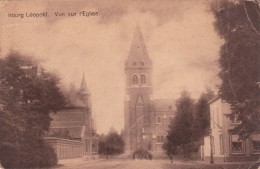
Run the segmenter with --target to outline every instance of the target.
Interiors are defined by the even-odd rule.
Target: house
[[[224,101],[218,96],[209,101],[210,107],[210,123],[211,135],[204,137],[203,156],[205,161],[209,161],[211,156],[211,149],[214,162],[215,161],[220,161],[224,162],[233,161],[242,161],[255,160],[260,157],[260,132],[251,134],[248,138],[244,140],[240,140],[238,134],[232,130],[236,125],[241,124],[236,115],[232,121],[227,115],[231,113],[231,109],[229,104]]]

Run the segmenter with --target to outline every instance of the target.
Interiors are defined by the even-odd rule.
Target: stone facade
[[[254,133],[248,138],[244,140],[239,140],[239,135],[231,130],[240,123],[236,117],[231,121],[226,115],[231,113],[230,105],[221,99],[217,96],[209,102],[210,106],[210,128],[212,132],[211,137],[207,135],[204,139],[203,154],[205,160],[209,160],[211,148],[212,148],[214,160],[217,161],[238,161],[255,160],[260,157],[260,133]]]
[[[96,134],[96,130],[92,114],[91,107],[91,95],[87,88],[84,75],[80,87],[77,91],[73,86],[67,96],[69,103],[65,108],[55,113],[53,113],[49,116],[54,120],[52,120],[49,132],[47,135],[46,139],[53,147],[59,159],[66,158],[73,158],[87,156],[92,156],[98,153],[98,135]],[[73,152],[67,152],[71,150]]]
[[[128,154],[138,149],[145,149],[152,152],[162,152],[162,145],[165,139],[167,133],[169,122],[174,116],[175,108],[174,100],[153,99],[153,95],[152,74],[153,69],[152,62],[148,54],[145,44],[144,39],[139,26],[137,26],[133,39],[128,58],[125,62],[126,88],[126,95],[124,104],[125,108],[125,149]]]

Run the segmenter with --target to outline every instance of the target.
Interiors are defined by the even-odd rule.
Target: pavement
[[[57,166],[52,168],[64,169],[86,169],[84,168],[93,169],[115,169],[113,168],[122,169],[159,169],[161,168],[161,164],[157,162],[153,162],[150,160],[131,160],[121,159],[123,160],[117,159],[113,159],[103,160],[105,159],[97,160],[89,160],[89,161],[81,159],[72,159],[68,160],[60,160]]]
[[[82,159],[72,159],[68,160],[63,160],[59,161],[59,165],[54,168],[63,169],[239,169],[247,169],[248,165],[247,164],[243,165],[239,164],[232,164],[227,163],[223,164],[208,164],[202,163],[198,161],[184,161],[174,160],[172,164],[171,165],[170,160],[161,159],[145,160],[120,159],[96,160],[89,160],[89,161]]]
[[[105,159],[86,160],[88,159],[82,158],[73,158],[71,159],[65,159],[59,160],[57,166],[53,167],[54,168],[70,168],[74,166],[84,165],[95,162],[96,164],[96,162],[104,160]]]

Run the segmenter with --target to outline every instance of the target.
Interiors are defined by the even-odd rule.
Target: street
[[[199,162],[189,161],[173,161],[173,164],[170,163],[170,160],[135,160],[117,159],[113,159],[111,160],[101,160],[93,162],[77,164],[65,166],[59,166],[54,168],[57,169],[88,169],[247,169],[249,165],[249,163],[240,163],[242,164],[235,163],[215,164],[211,164]]]

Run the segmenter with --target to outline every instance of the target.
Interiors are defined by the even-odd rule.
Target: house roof
[[[84,112],[80,109],[64,109],[62,110],[61,110],[56,113],[51,113],[50,116],[53,120],[53,122],[67,122],[76,121],[80,122],[84,121]]]
[[[155,111],[175,111],[176,107],[175,106],[175,100],[173,99],[155,99],[154,102],[154,107]]]
[[[70,136],[74,138],[81,138],[83,129],[85,124],[85,119],[84,110],[83,112],[82,108],[70,107],[72,108],[67,107],[67,108],[57,112],[58,113],[51,113],[50,116],[53,119],[50,126],[50,133],[57,132],[60,130],[66,130],[68,131]]]
[[[82,136],[82,134],[83,126],[78,126],[80,127],[64,127],[50,128],[50,131],[48,132],[53,133],[61,131],[68,131],[69,135],[73,138],[81,138]]]
[[[216,96],[212,99],[209,101],[208,100],[208,104],[211,104],[220,99],[220,96],[218,95]]]

